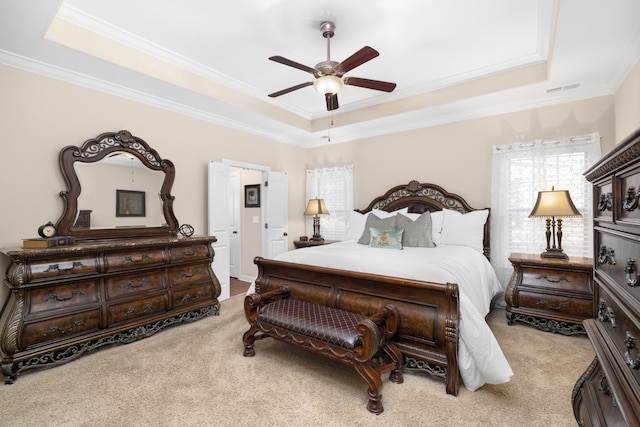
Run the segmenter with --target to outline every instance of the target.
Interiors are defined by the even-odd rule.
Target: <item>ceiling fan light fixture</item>
[[[320,93],[324,95],[333,95],[337,93],[342,88],[344,83],[342,79],[336,76],[330,75],[318,77],[313,84],[316,90]]]

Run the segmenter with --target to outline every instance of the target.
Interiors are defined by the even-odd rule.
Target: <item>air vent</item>
[[[580,85],[579,83],[575,83],[569,85],[552,88],[547,90],[546,93],[551,94],[549,93],[554,93],[567,90],[575,89],[581,86]]]

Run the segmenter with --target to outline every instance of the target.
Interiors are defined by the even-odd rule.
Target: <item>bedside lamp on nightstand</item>
[[[568,259],[568,257],[563,251],[561,246],[562,234],[562,221],[561,217],[580,217],[582,216],[573,203],[568,190],[555,191],[553,185],[551,191],[539,191],[536,203],[529,217],[546,217],[546,240],[547,242],[546,251],[539,255],[544,258],[551,258]],[[551,237],[553,234],[553,240],[551,245]],[[558,243],[556,248],[556,238]],[[557,224],[557,234],[556,231],[556,222]]]
[[[320,230],[319,215],[328,215],[329,213],[327,208],[323,199],[310,199],[307,207],[304,213],[305,216],[313,215],[313,223],[314,233],[310,240],[315,241],[319,241],[324,240],[320,234]]]

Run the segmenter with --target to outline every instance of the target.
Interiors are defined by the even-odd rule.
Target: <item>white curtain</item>
[[[551,140],[538,140],[497,146],[493,147],[491,231],[491,262],[503,286],[507,285],[513,270],[508,258],[511,253],[542,253],[546,249],[545,218],[528,217],[534,205],[539,191],[550,191],[554,186],[556,190],[568,190],[575,205],[583,216],[582,218],[562,218],[562,248],[568,256],[592,256],[592,187],[581,174],[601,157],[600,134],[594,133],[587,135],[559,138]]]
[[[328,240],[342,240],[346,234],[348,227],[350,213],[354,208],[353,181],[353,165],[346,165],[337,167],[306,170],[306,200],[317,198],[323,199],[330,214],[320,216],[320,230],[322,237]],[[313,232],[312,217],[308,217],[306,223],[307,235],[311,236]]]

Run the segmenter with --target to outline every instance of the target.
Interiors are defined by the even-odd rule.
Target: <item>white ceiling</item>
[[[193,0],[27,0],[0,0],[0,62],[51,76],[304,147],[327,144],[327,128],[332,118],[331,144],[443,123],[599,96],[613,94],[640,55],[640,0],[376,0],[245,0],[223,1]],[[380,52],[380,56],[347,73],[352,76],[398,83],[392,94],[346,85],[339,94],[340,108],[328,116],[323,97],[310,86],[273,99],[267,94],[314,79],[312,74],[268,60],[276,54],[311,67],[326,59],[326,42],[318,28],[325,19],[336,23],[335,37],[331,41],[331,59],[340,62],[367,44]]]

